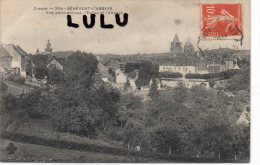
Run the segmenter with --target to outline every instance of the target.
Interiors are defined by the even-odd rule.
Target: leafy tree
[[[98,126],[104,130],[110,126],[115,124],[116,122],[118,109],[119,105],[120,95],[119,91],[116,90],[109,87],[103,86],[98,89],[94,90],[87,90],[83,91],[81,96],[80,97],[82,100],[92,111],[91,113],[96,117],[97,125]]]
[[[64,70],[65,72],[65,78],[67,82],[67,84],[74,86],[76,88],[78,88],[82,86],[88,88],[93,85],[94,81],[93,80],[93,76],[97,70],[97,65],[98,63],[96,57],[91,54],[90,54],[83,52],[78,51],[70,55],[66,61],[67,64]]]
[[[159,152],[173,153],[177,153],[180,149],[181,144],[181,140],[179,136],[178,137],[178,133],[175,129],[175,128],[170,125],[157,125],[151,132],[151,144],[155,147],[156,147]]]
[[[127,112],[124,108],[125,107],[121,107],[121,110],[120,108],[117,114],[118,121],[120,122],[120,127],[123,128],[124,124],[128,121],[129,117],[128,113]]]
[[[124,138],[123,140],[125,144],[134,145],[132,146],[140,145],[140,144],[142,141],[143,129],[144,129],[143,125],[140,121],[136,120],[132,119],[134,120],[129,120],[124,130]]]
[[[141,65],[138,70],[139,70],[138,73],[138,77],[136,81],[136,86],[140,88],[142,86],[148,85],[150,80],[158,74],[158,67],[157,65],[153,65],[151,62],[145,61],[141,64]]]
[[[131,94],[127,94],[120,97],[118,113],[117,111],[117,117],[120,124],[119,124],[121,128],[125,125],[130,118],[133,118],[134,115],[137,114],[137,110],[141,107],[141,98],[139,97],[137,97],[130,93]]]
[[[21,95],[20,98],[17,98],[18,102],[16,109],[19,109],[27,113],[31,119],[38,119],[42,118],[47,117],[48,114],[47,113],[48,111],[46,110],[52,102],[46,92],[46,91],[39,89],[37,89],[32,91]]]
[[[129,79],[128,78],[124,86],[124,91],[127,92],[131,86],[130,85]]]
[[[231,91],[245,90],[249,90],[250,88],[250,69],[249,67],[245,67],[241,72],[230,79],[227,86],[227,89]]]
[[[142,64],[143,63],[139,64],[141,63],[127,63],[125,66],[125,72],[128,73],[129,73],[137,69],[138,70]]]
[[[8,89],[8,87],[2,80],[0,83],[0,90],[1,94],[4,93],[6,93]]]
[[[54,85],[63,84],[65,80],[64,77],[64,73],[60,70],[55,67],[50,67],[48,70],[48,77],[47,79],[49,84]]]
[[[36,78],[40,79],[44,79],[46,75],[47,77],[48,75],[48,70],[46,66],[47,65],[42,64],[38,64],[40,65],[36,65],[33,69],[33,72]]]
[[[15,154],[15,152],[17,149],[17,148],[13,143],[9,143],[7,147],[6,148],[7,152],[8,150],[8,154]]]
[[[235,136],[234,142],[235,140],[234,147],[235,151],[234,155],[239,158],[246,159],[248,159],[250,155],[250,127],[244,126],[245,127],[241,126],[240,127],[236,127],[234,128]]]
[[[221,160],[224,153],[232,148],[233,134],[232,130],[230,126],[226,124],[218,124],[214,122],[213,123],[211,118],[211,121],[208,121],[209,126],[208,124],[203,132],[203,134],[205,137],[204,139],[205,147],[209,149],[210,151],[214,151],[219,160]]]
[[[158,86],[155,79],[153,77],[152,82],[152,83],[150,87],[148,96],[150,96],[152,98],[157,96],[158,94]]]
[[[135,110],[139,108],[141,108],[142,104],[142,98],[141,98],[137,96],[135,96],[131,93],[123,95],[120,98],[120,103],[119,101],[120,106],[124,106],[127,110]]]
[[[175,102],[182,104],[183,104],[187,97],[188,92],[184,85],[183,84],[179,84],[176,88],[174,88],[173,98]]]
[[[211,80],[210,82],[209,80],[209,85],[212,89],[216,83],[216,82]]]
[[[87,136],[95,136],[96,134],[96,130],[94,126],[94,121],[91,117],[90,114],[90,110],[86,107],[71,107],[73,108],[68,108],[64,109],[61,113],[61,111],[58,113],[53,117],[54,123],[55,123],[58,130],[58,131],[75,133],[76,134]]]

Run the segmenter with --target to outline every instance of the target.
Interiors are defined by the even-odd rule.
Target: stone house
[[[22,77],[26,77],[26,64],[28,59],[29,61],[29,57],[28,55],[19,45],[9,44],[5,46],[6,51],[12,56],[12,60],[11,65],[12,68],[18,70],[20,76]]]
[[[196,67],[194,66],[184,66],[168,65],[160,65],[159,68],[159,72],[175,72],[180,73],[184,76],[189,73],[196,73]]]
[[[65,60],[61,59],[58,59],[54,58],[47,64],[47,68],[51,68],[54,67],[61,71],[63,71],[64,67],[62,64],[64,62],[60,62]]]
[[[128,78],[127,77],[123,72],[121,69],[116,69],[115,72],[115,82],[119,84],[125,84],[126,83]]]
[[[12,56],[7,52],[2,44],[0,44],[0,74],[4,74],[9,70],[11,70]]]

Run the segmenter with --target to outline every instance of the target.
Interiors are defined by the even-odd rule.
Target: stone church
[[[170,52],[172,54],[182,54],[180,53],[190,54],[194,53],[194,48],[192,44],[189,39],[187,41],[184,46],[183,48],[182,44],[183,43],[179,41],[178,33],[177,35],[176,33],[173,41],[172,43],[171,41],[171,45]]]

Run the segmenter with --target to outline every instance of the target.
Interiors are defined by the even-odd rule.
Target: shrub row
[[[212,158],[202,157],[199,158],[187,156],[175,156],[161,153],[147,152],[139,152],[122,148],[119,148],[107,146],[102,146],[93,144],[81,143],[69,141],[60,140],[52,139],[47,139],[18,133],[8,132],[3,132],[1,135],[2,138],[8,139],[14,141],[27,143],[41,145],[59,148],[72,150],[76,150],[92,152],[97,152],[110,154],[127,156],[152,158],[158,160],[171,160],[175,162],[216,162],[217,160]]]
[[[24,84],[25,82],[25,78],[18,76],[9,76],[11,77],[7,78],[7,80],[12,81],[19,84]]]
[[[186,74],[185,77],[187,79],[227,79],[239,73],[241,71],[239,70],[229,70],[225,71],[216,73],[200,74]]]
[[[159,74],[159,78],[181,78],[184,76],[180,73],[176,72],[160,72]]]

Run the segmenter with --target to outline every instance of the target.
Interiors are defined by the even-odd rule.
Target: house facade
[[[160,65],[159,68],[159,72],[175,72],[183,74],[183,76],[189,73],[196,73],[196,67],[194,66],[183,66],[167,65]]]
[[[13,67],[11,67],[12,60],[12,56],[7,52],[2,44],[0,44],[0,73],[3,74],[8,70],[9,70]]]
[[[7,44],[5,48],[8,53],[12,56],[11,68],[16,69],[14,70],[18,70],[18,73],[19,71],[21,77],[26,77],[26,62],[27,64],[26,60],[28,60],[28,55],[20,46],[11,44]]]
[[[206,88],[207,89],[211,88],[210,87],[209,82],[205,80],[196,80],[180,79],[167,79],[161,78],[161,87],[169,87],[173,88],[179,86],[179,84],[183,84],[186,88],[191,88],[195,86],[202,86]]]
[[[47,68],[51,68],[54,67],[61,71],[63,71],[63,66],[58,60],[54,58],[55,59],[53,59],[47,64]]]
[[[118,84],[125,84],[126,83],[128,78],[127,77],[120,69],[116,69],[115,72],[115,82]]]

